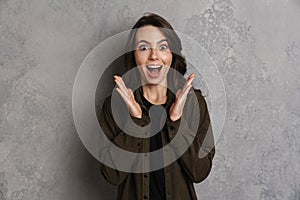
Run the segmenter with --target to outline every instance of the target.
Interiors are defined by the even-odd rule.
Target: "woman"
[[[173,30],[172,26],[164,19],[160,16],[155,14],[148,14],[139,19],[133,27],[131,36],[128,41],[128,45],[134,50],[126,54],[126,63],[127,71],[137,66],[138,70],[126,85],[121,76],[114,75],[114,80],[117,86],[116,90],[127,107],[131,118],[138,126],[144,127],[151,122],[151,127],[158,126],[157,120],[149,116],[149,108],[160,105],[167,111],[167,118],[164,127],[156,134],[149,138],[137,138],[127,134],[120,129],[117,125],[112,114],[111,103],[111,97],[107,98],[104,103],[100,117],[100,124],[107,137],[117,146],[128,151],[137,152],[151,152],[161,148],[169,143],[175,137],[185,110],[183,109],[188,109],[187,113],[196,110],[185,104],[189,101],[189,95],[195,75],[192,73],[184,83],[173,71],[175,70],[182,76],[186,73],[186,63],[184,58],[181,54],[181,41],[175,32],[165,30]],[[118,193],[118,199],[126,200],[143,199],[159,200],[162,199],[197,199],[193,184],[201,182],[209,175],[212,165],[212,160],[215,154],[214,143],[210,123],[209,115],[204,97],[201,94],[200,90],[193,89],[196,95],[200,112],[200,118],[199,122],[193,122],[199,124],[196,133],[189,133],[190,129],[186,128],[186,134],[194,134],[195,136],[189,147],[178,159],[167,166],[161,169],[145,173],[130,173],[119,171],[102,164],[101,172],[105,179],[112,184],[119,186]],[[203,148],[203,141],[209,133],[210,139],[206,144],[206,153],[204,157],[199,158],[200,149]],[[140,82],[141,87],[134,91],[130,87],[132,82],[136,83]],[[178,89],[175,95],[167,88],[172,86]],[[159,162],[163,162],[163,154]]]

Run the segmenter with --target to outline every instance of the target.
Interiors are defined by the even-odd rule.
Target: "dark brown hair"
[[[180,39],[169,22],[162,17],[156,14],[152,13],[147,13],[136,22],[131,31],[128,39],[127,44],[131,51],[125,54],[125,61],[126,71],[127,71],[137,66],[135,60],[134,54],[136,33],[138,29],[145,26],[150,25],[160,28],[160,30],[166,38],[172,53],[172,60],[171,67],[181,74],[182,76],[178,78],[178,73],[174,73],[172,69],[168,73],[168,85],[175,88],[179,88],[183,86],[184,82],[181,77],[186,73],[186,62],[184,56],[181,54],[182,48],[181,40]],[[132,77],[131,81],[136,83],[140,83],[140,77],[137,73],[136,76]]]

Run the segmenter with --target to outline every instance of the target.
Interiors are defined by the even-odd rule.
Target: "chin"
[[[154,78],[149,78],[143,79],[143,81],[145,84],[158,85],[163,85],[164,83],[163,78],[159,78],[160,77],[153,79]]]

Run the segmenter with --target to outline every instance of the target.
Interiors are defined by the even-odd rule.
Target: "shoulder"
[[[116,99],[111,96],[113,95],[109,95],[109,96],[105,98],[102,104],[100,112],[102,117],[107,116],[105,117],[110,116],[111,116],[117,112],[115,111],[120,109],[120,105],[117,104],[119,103],[115,103],[119,100],[116,100]]]
[[[104,99],[101,110],[101,115],[99,115],[103,118],[108,118],[111,120],[116,120],[119,122],[126,118],[127,110],[128,110],[125,103],[123,101],[118,95],[114,96],[114,97],[111,95]]]
[[[121,106],[123,106],[123,100],[118,96],[120,95],[115,95],[114,97],[111,95],[107,96],[104,100],[103,104],[102,105],[102,109],[105,109],[106,111],[110,111],[112,110],[112,106],[114,107],[114,111],[116,109],[120,109]]]
[[[201,117],[207,116],[209,115],[208,110],[208,109],[205,97],[202,94],[201,90],[199,89],[192,88],[193,90],[194,91],[190,91],[190,96],[194,97],[192,98],[190,98],[189,103],[193,105],[193,110],[190,111],[192,112],[199,111]],[[194,96],[193,94],[194,92]]]
[[[105,98],[101,107],[101,113],[111,113],[111,95]]]
[[[202,94],[201,90],[199,89],[193,88],[191,89],[194,91],[190,91],[190,93],[194,92],[195,95],[198,101],[200,107],[207,106],[205,98]]]
[[[107,106],[111,104],[112,95],[110,95],[104,99],[103,106],[107,107]]]

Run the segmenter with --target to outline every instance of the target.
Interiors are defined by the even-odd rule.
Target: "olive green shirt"
[[[182,120],[190,118],[184,116],[195,114],[195,106],[199,106],[200,116],[198,121],[189,120],[183,128],[185,139],[181,142],[191,141],[186,151],[176,160],[164,168],[166,197],[169,200],[192,200],[197,199],[193,183],[198,183],[204,180],[210,173],[212,166],[212,162],[215,152],[214,142],[212,130],[210,123],[210,119],[206,102],[200,90],[193,89],[196,95],[198,102],[197,104],[191,102],[188,94],[182,117],[175,121],[170,120],[169,115],[169,110],[171,106],[175,101],[175,96],[168,88],[167,93],[168,97],[165,108],[168,115],[165,124],[167,128],[161,129],[163,146],[168,145],[176,135]],[[106,180],[110,183],[118,186],[118,200],[144,200],[149,198],[150,173],[131,173],[118,170],[118,166],[112,168],[103,164],[101,166],[101,173]],[[115,145],[127,151],[139,153],[149,152],[150,148],[150,138],[140,138],[127,134],[117,126],[112,113],[111,104],[111,95],[104,102],[100,116],[100,124],[102,129],[109,140]],[[142,111],[142,119],[130,117],[141,128],[147,126],[151,120],[148,111],[143,103],[142,98],[143,92],[141,86],[134,92],[135,100],[140,104]],[[108,150],[99,152],[103,159],[113,159]],[[188,126],[191,124],[199,123],[195,133]],[[113,105],[118,107],[119,105]]]

